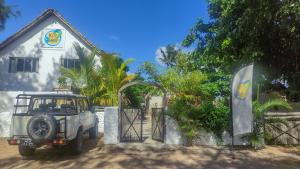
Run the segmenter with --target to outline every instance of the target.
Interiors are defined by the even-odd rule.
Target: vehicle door
[[[83,101],[85,109],[85,113],[86,113],[88,118],[88,122],[89,128],[93,127],[95,122],[94,121],[95,117],[94,119],[94,115],[90,110],[88,103],[87,98],[84,98]]]
[[[90,124],[89,125],[89,121],[88,112],[87,114],[86,109],[84,104],[84,100],[82,98],[78,98],[78,102],[79,114],[80,123],[82,124],[83,128],[83,130],[87,130],[88,129]]]

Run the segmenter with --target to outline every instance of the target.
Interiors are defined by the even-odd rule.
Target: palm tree
[[[179,52],[179,51],[176,47],[175,45],[167,45],[164,50],[161,48],[159,49],[161,54],[163,55],[158,59],[162,62],[168,67],[170,67],[175,66],[176,62],[176,57]]]
[[[105,97],[110,100],[112,105],[117,105],[118,103],[118,92],[119,90],[122,86],[136,78],[136,74],[127,74],[126,71],[128,68],[128,64],[134,61],[131,59],[129,59],[125,61],[120,64],[120,60],[118,56],[114,54],[104,54],[106,55],[102,55],[101,60],[102,66],[100,69],[100,71],[104,78],[104,82],[106,87],[106,93],[104,97]]]
[[[0,0],[0,30],[3,30],[5,28],[5,24],[8,18],[13,17],[15,17],[21,14],[20,13],[19,11],[14,11],[12,10],[12,6],[10,6],[6,5],[5,0]]]
[[[72,69],[61,67],[60,70],[62,77],[58,80],[60,80],[60,84],[65,84],[64,79],[70,80],[73,91],[79,91],[82,95],[90,96],[93,103],[100,104],[105,104],[118,105],[118,90],[125,84],[134,79],[137,76],[133,74],[128,75],[126,72],[128,69],[128,64],[134,61],[131,59],[124,61],[114,54],[104,53],[101,54],[101,66],[96,68],[95,57],[96,53],[95,50],[90,54],[83,48],[76,44],[75,43],[74,47],[79,58],[80,62],[80,67]]]
[[[63,77],[71,81],[71,85],[73,89],[78,90],[83,94],[86,94],[86,88],[91,86],[92,82],[93,82],[92,79],[95,78],[95,73],[94,75],[95,69],[95,55],[96,53],[94,49],[89,55],[88,53],[85,49],[78,44],[74,44],[74,47],[76,51],[76,53],[79,58],[80,67],[78,68],[71,68],[73,69],[62,67],[61,66],[60,71]]]

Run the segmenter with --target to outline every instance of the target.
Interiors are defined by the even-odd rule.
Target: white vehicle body
[[[97,127],[98,121],[96,114],[91,111],[90,106],[88,106],[88,102],[86,97],[81,96],[72,94],[37,94],[33,95],[30,95],[30,99],[27,99],[27,103],[24,102],[19,104],[17,100],[16,111],[12,117],[10,140],[16,140],[18,145],[19,144],[18,140],[21,140],[29,137],[27,129],[28,123],[32,117],[36,114],[41,114],[45,112],[30,113],[30,105],[34,104],[32,103],[34,98],[64,98],[69,98],[74,100],[76,109],[73,113],[65,113],[63,112],[51,114],[54,112],[46,112],[50,115],[54,117],[57,122],[58,127],[56,136],[54,140],[58,139],[62,139],[66,143],[76,138],[78,131],[82,129],[82,132],[88,132],[92,127]],[[19,111],[17,107],[22,107],[22,105],[29,105],[27,112]],[[80,101],[85,102],[87,108],[80,107]],[[22,95],[20,95],[16,98],[22,99]],[[24,96],[27,97],[28,95]]]

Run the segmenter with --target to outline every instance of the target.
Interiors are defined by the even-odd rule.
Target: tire
[[[18,147],[19,151],[19,154],[22,156],[33,156],[35,152],[36,149],[35,148],[31,148],[26,146],[19,145]]]
[[[43,114],[37,114],[39,115],[34,115],[29,121],[27,125],[27,133],[33,142],[34,143],[38,145],[47,142],[51,142],[55,138],[57,131],[57,123],[54,117],[49,115]]]
[[[81,129],[80,128],[75,139],[73,139],[70,143],[70,149],[72,153],[72,154],[77,155],[81,154],[83,149],[83,133]]]
[[[96,139],[98,136],[98,122],[97,122],[94,127],[90,128],[89,131],[89,138],[92,139]]]

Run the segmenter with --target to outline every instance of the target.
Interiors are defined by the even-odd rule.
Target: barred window
[[[38,58],[26,57],[10,57],[9,64],[9,73],[24,72],[38,72]]]
[[[79,59],[62,58],[61,61],[61,66],[65,67],[66,68],[72,69],[76,68],[76,69],[80,67]]]

